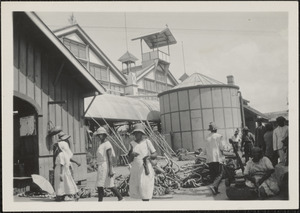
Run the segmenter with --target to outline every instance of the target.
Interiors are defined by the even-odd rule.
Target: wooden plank
[[[24,94],[26,94],[26,69],[27,69],[26,65],[27,49],[26,42],[23,36],[21,36],[20,41],[20,65],[19,82],[19,91]]]
[[[73,93],[74,93],[73,89],[73,85],[74,85],[73,81],[68,81],[67,86],[67,100],[68,118],[68,134],[72,136],[71,140],[73,143],[74,135],[74,119],[73,114],[74,116],[73,101]],[[72,142],[71,147],[71,149],[74,153],[74,145]]]
[[[39,175],[43,176],[44,178],[45,176],[45,171],[44,167],[45,169],[44,164],[44,158],[40,158],[38,159],[39,161]]]
[[[62,105],[60,104],[55,104],[55,125],[60,126],[62,126],[62,107],[63,103]],[[57,101],[61,101],[61,90],[62,84],[61,79],[59,79],[54,87],[55,89],[55,100]]]
[[[42,131],[43,135],[43,139],[40,141],[39,142],[39,147],[40,155],[45,155],[50,154],[49,139],[47,136],[48,134],[48,114],[49,116],[48,107],[48,98],[49,100],[48,93],[49,92],[48,85],[48,59],[46,54],[42,53],[41,58],[41,81],[42,93],[42,97],[41,104],[42,102],[43,121],[43,127]]]
[[[35,96],[34,89],[34,54],[32,41],[28,43],[27,54],[27,94],[30,98],[35,99],[34,94]]]
[[[79,115],[80,121],[80,152],[86,152],[85,145],[87,142],[85,140],[85,135],[84,120],[83,116],[84,112],[84,100],[85,99],[81,98],[79,100],[79,111],[80,117]]]
[[[61,125],[64,132],[68,132],[68,103],[62,105],[62,123]],[[62,82],[61,99],[63,100],[67,100],[65,101],[69,100],[67,98],[67,87],[66,83],[68,82],[66,78],[62,76],[62,80],[63,84]]]
[[[14,43],[14,54],[13,52],[14,58],[14,77],[13,75],[14,81],[14,89],[15,91],[19,91],[19,50],[20,52],[19,43],[19,33],[15,28],[14,30],[14,39],[13,37]]]
[[[79,132],[80,130],[79,125],[80,127],[79,110],[79,92],[77,87],[75,83],[74,92],[74,97],[73,95],[74,103],[73,101],[74,109],[74,135],[73,139],[74,147],[74,152],[76,153],[80,152],[80,146],[79,142],[80,138]]]
[[[14,68],[14,76],[13,74],[14,83],[13,81],[14,87],[14,91],[19,91],[19,71],[15,66]]]
[[[41,53],[39,48],[37,47],[35,47],[34,56],[34,61],[35,63],[34,68],[35,72],[34,76],[35,88],[35,100],[39,106],[42,106],[42,98],[41,91],[42,87],[41,85],[42,81],[41,76]]]

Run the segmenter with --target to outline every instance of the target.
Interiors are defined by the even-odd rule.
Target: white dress
[[[147,162],[150,174],[146,175],[145,172],[143,165],[143,158],[146,156],[150,156],[150,154],[156,151],[152,144],[148,139],[143,139],[140,143],[136,143],[135,141],[130,142],[130,143],[133,148],[133,152],[139,153],[139,155],[133,159],[133,161],[131,164],[129,186],[129,194],[131,198],[138,199],[151,199],[153,194],[154,186],[154,176],[155,174],[151,164],[148,160]]]
[[[113,148],[110,142],[108,141],[105,142],[99,145],[96,155],[97,155],[97,161],[98,167],[96,183],[96,187],[105,187],[110,188],[115,186],[114,183],[114,175],[113,177],[109,177],[109,166],[108,161],[107,150],[110,149],[112,150],[112,157],[115,157],[115,153]]]
[[[70,163],[66,160],[63,152],[60,152],[56,158],[55,163],[55,169],[54,173],[55,177],[55,191],[57,196],[67,195],[76,194],[78,191],[78,189],[72,177],[70,169]],[[63,166],[63,172],[62,170],[63,181],[60,181],[60,168],[62,164]]]

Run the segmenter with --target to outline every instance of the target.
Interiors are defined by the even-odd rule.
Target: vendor
[[[275,195],[279,192],[279,188],[276,180],[272,175],[273,171],[274,173],[274,168],[269,158],[263,156],[263,151],[262,149],[258,147],[254,147],[252,150],[252,159],[249,160],[246,165],[244,173],[246,180],[246,185],[251,188],[256,188],[258,192],[258,197],[261,198],[266,198],[266,197]]]

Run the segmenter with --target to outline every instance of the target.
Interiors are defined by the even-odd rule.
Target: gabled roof
[[[34,12],[24,12],[29,18],[38,28],[49,40],[69,61],[79,72],[83,77],[85,79],[99,92],[101,93],[105,93],[106,89],[87,71],[84,67],[74,56],[61,42],[53,33],[43,22]]]
[[[172,34],[169,28],[165,28],[164,30],[152,33],[147,34],[133,39],[131,40],[143,39],[150,49],[158,48],[164,46],[175,44],[177,43],[176,39],[175,38]]]
[[[122,62],[122,63],[126,62],[130,62],[133,63],[138,60],[134,55],[127,51],[124,55],[119,58],[118,61]]]
[[[199,73],[194,73],[182,82],[173,88],[173,89],[189,87],[194,86],[214,85],[227,85],[221,82],[204,75]]]
[[[122,73],[122,72],[118,70],[118,69],[110,60],[104,53],[94,42],[85,32],[78,24],[74,24],[76,25],[67,26],[63,28],[58,29],[53,31],[57,37],[59,37],[73,33],[77,33],[77,34],[84,42],[88,43],[93,50],[94,50],[98,57],[102,59],[111,69],[111,70],[125,85],[126,83],[126,78]]]
[[[141,80],[141,79],[155,68],[156,64],[154,61],[153,63],[143,69],[142,69],[138,71],[136,71],[137,75],[137,81]]]

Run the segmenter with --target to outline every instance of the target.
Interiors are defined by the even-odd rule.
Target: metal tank
[[[162,92],[158,95],[160,103],[161,121],[163,134],[165,134],[167,140],[174,150],[181,148],[185,148],[190,151],[193,151],[204,147],[204,140],[209,133],[208,128],[210,122],[214,121],[218,128],[218,133],[222,134],[225,137],[226,141],[233,136],[235,129],[242,127],[243,119],[241,108],[241,98],[238,86],[234,85],[233,76],[228,76],[228,85],[208,77],[199,73],[194,73],[177,86],[167,91]]]

